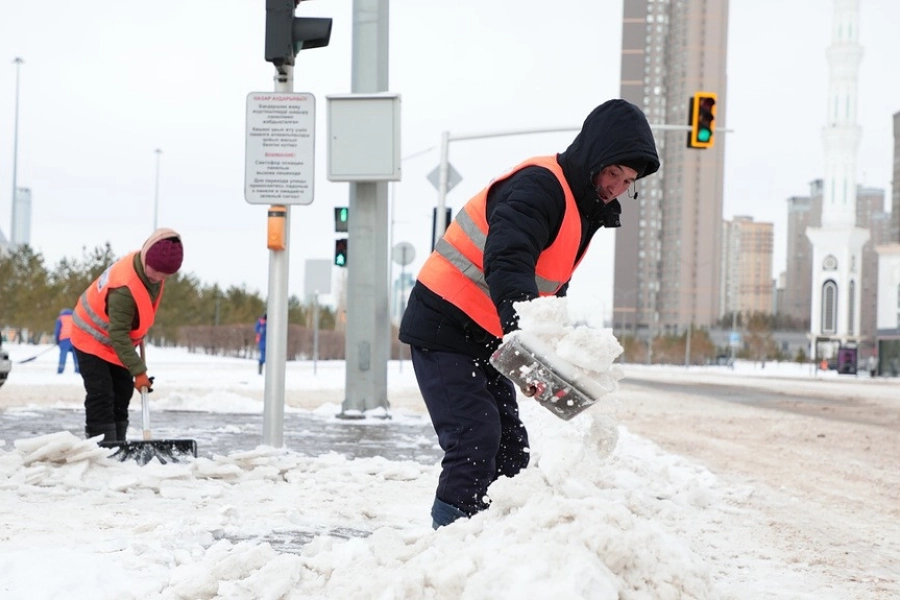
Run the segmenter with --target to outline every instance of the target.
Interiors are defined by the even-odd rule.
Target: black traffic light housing
[[[301,50],[324,47],[329,44],[332,25],[332,18],[300,18],[293,16],[300,0],[266,0],[265,60],[272,63],[277,67],[294,64],[295,55]]]
[[[334,265],[341,267],[347,267],[348,257],[348,238],[340,238],[335,240]]]
[[[689,114],[689,124],[691,128],[688,134],[687,147],[704,149],[712,147],[715,139],[714,134],[717,96],[714,92],[697,91],[690,99]]]
[[[434,249],[435,240],[437,217],[437,208],[433,206],[432,211],[432,230],[431,234],[432,244],[432,252]],[[452,221],[452,209],[449,207],[445,207],[444,231],[446,232],[450,225]]]
[[[334,207],[334,215],[335,231],[343,233],[348,231],[349,207]]]

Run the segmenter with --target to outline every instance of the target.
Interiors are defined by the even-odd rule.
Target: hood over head
[[[562,166],[568,182],[577,199],[597,197],[591,182],[593,175],[607,166],[618,164],[629,166],[637,171],[637,180],[657,172],[660,166],[655,142],[646,116],[636,105],[621,99],[614,99],[605,102],[597,107],[587,116],[579,133],[565,151],[559,155],[559,161]]]

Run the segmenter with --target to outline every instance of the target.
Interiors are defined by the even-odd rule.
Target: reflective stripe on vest
[[[163,290],[163,283],[155,302],[151,301],[149,294],[134,267],[134,261],[136,253],[132,253],[112,265],[91,284],[78,300],[72,319],[72,342],[75,347],[83,352],[97,356],[108,362],[124,366],[112,346],[109,336],[109,318],[107,312],[107,298],[110,290],[123,287],[128,287],[135,302],[138,316],[138,328],[129,332],[131,340],[135,346],[140,343],[153,323]]]
[[[488,229],[486,214],[487,195],[492,186],[527,166],[540,166],[552,171],[561,184],[565,197],[565,210],[560,230],[553,243],[539,254],[535,270],[535,282],[538,293],[543,296],[554,294],[570,279],[576,265],[576,258],[581,238],[581,220],[574,197],[554,156],[530,158],[494,181],[469,200],[450,225],[423,266],[417,279],[431,290],[462,310],[484,329],[497,337],[502,337],[503,332],[496,307],[491,299],[483,268],[483,255]]]

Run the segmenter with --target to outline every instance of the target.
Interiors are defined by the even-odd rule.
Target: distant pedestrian
[[[152,391],[153,378],[148,376],[146,363],[136,350],[153,324],[163,294],[165,279],[179,270],[183,259],[183,247],[179,234],[171,229],[163,228],[155,231],[145,242],[141,250],[132,252],[109,267],[86,289],[77,302],[73,316],[72,343],[75,347],[86,392],[85,403],[85,433],[88,438],[102,435],[106,442],[125,441],[128,424],[128,408],[135,389]]]
[[[66,365],[68,354],[72,355],[75,373],[79,373],[79,365],[77,356],[71,342],[72,320],[73,309],[66,308],[61,310],[56,321],[54,334],[56,343],[59,348],[58,374],[63,373]]]
[[[867,362],[867,367],[871,377],[875,377],[877,373],[878,360],[875,355],[870,355]]]
[[[266,340],[267,318],[267,313],[264,313],[258,320],[255,327],[256,337],[256,341],[259,352],[258,372],[261,376],[266,360]]]

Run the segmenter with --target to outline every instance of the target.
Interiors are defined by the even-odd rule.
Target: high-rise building
[[[861,291],[861,311],[860,336],[867,346],[874,341],[877,329],[878,263],[878,254],[875,249],[878,246],[890,243],[891,227],[891,214],[885,211],[885,189],[859,186],[857,190],[857,213],[856,220],[857,226],[869,230],[870,238],[863,247],[862,256],[862,275],[860,279]]]
[[[653,128],[662,165],[659,172],[638,184],[639,197],[624,208],[621,227],[616,234],[614,305],[614,322],[621,321],[624,314],[637,332],[680,332],[691,326],[710,326],[720,317],[722,204],[725,135],[715,134],[713,147],[706,149],[686,148],[686,131]],[[652,125],[688,125],[690,97],[699,90],[718,94],[715,125],[722,128],[726,121],[726,76],[728,0],[624,0],[620,96],[642,108]]]
[[[821,207],[823,182],[820,178],[811,182],[809,196],[797,196],[788,198],[787,244],[786,281],[781,309],[783,314],[792,318],[798,323],[804,323],[808,326],[811,302],[811,285],[812,245],[805,233],[808,228],[818,226],[821,222]]]
[[[736,312],[746,314],[761,312],[769,314],[773,309],[773,284],[771,275],[772,267],[774,228],[772,223],[754,222],[753,217],[747,216],[735,216],[733,220],[723,223],[723,272],[724,276],[723,295],[723,314]]]
[[[890,241],[893,243],[900,243],[900,111],[893,115],[894,148],[893,163],[892,181],[891,222],[891,233]]]
[[[872,355],[877,357],[878,374],[900,375],[900,111],[893,115],[894,146],[892,191],[891,200],[891,221],[889,242],[881,244],[873,244],[878,257],[877,286],[876,345]],[[873,228],[873,238],[877,235],[876,228]]]

